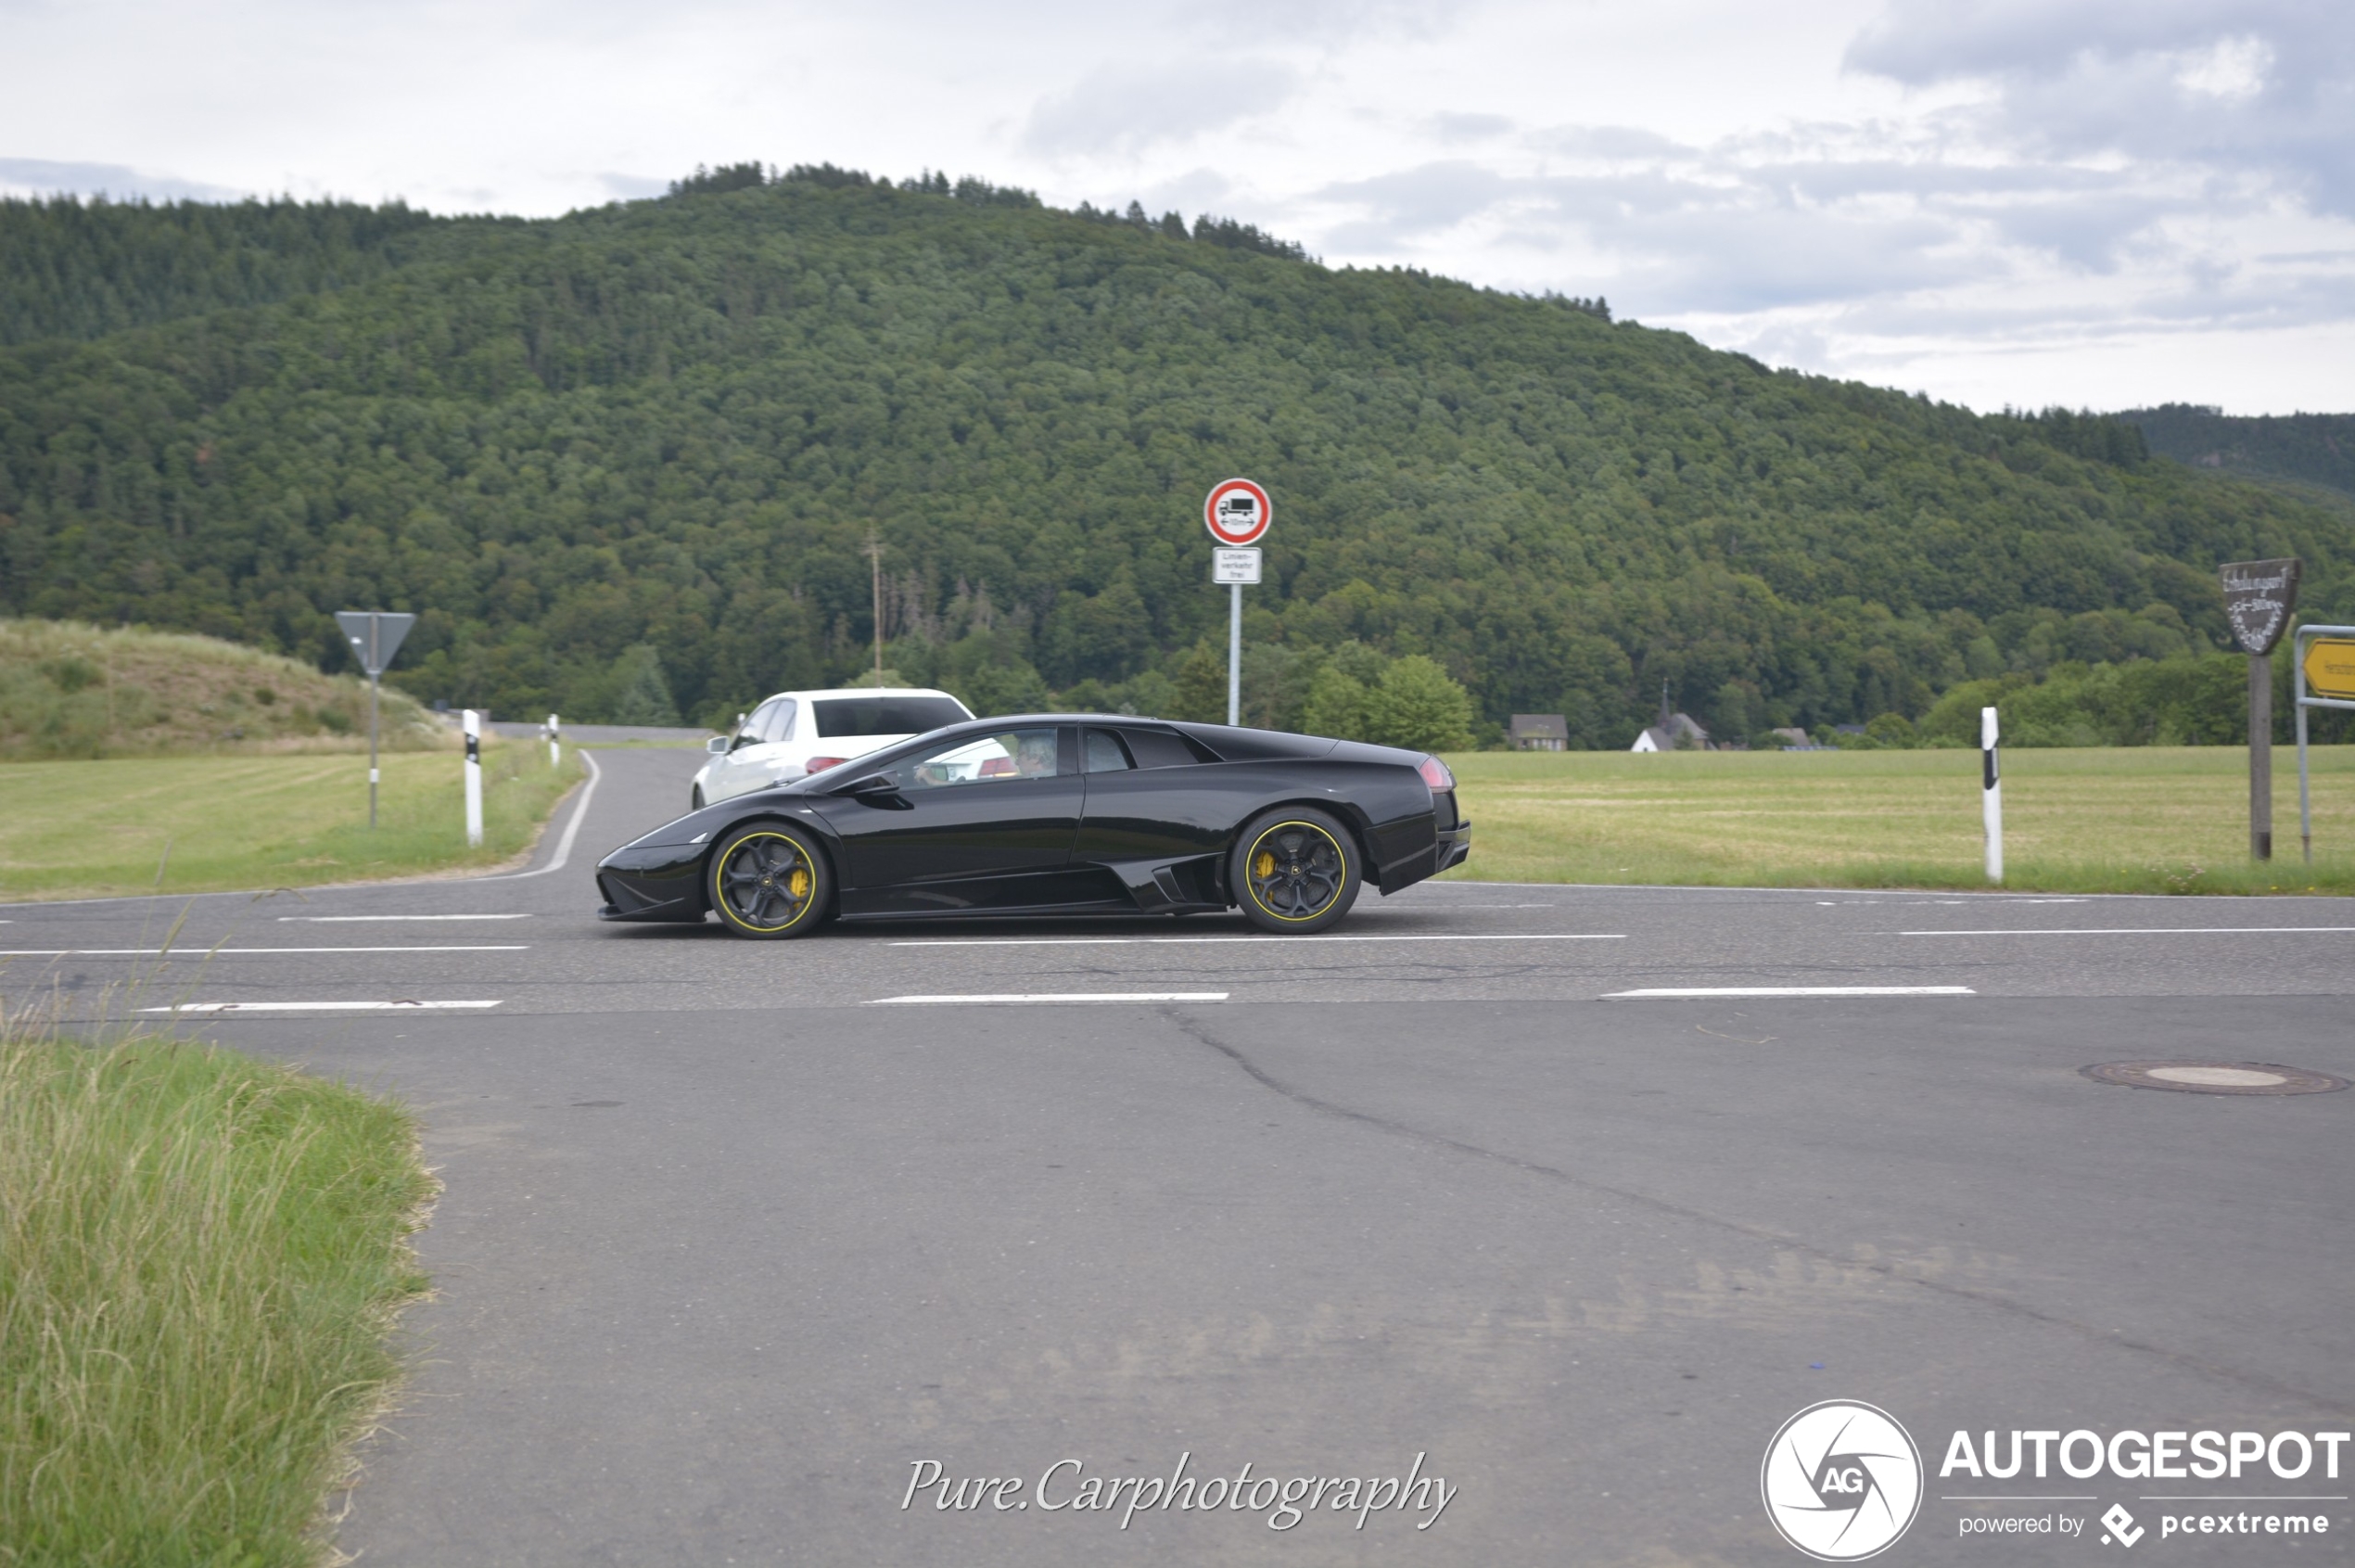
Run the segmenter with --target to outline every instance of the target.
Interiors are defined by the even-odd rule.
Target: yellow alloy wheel
[[[1294,923],[1314,921],[1331,909],[1348,884],[1349,869],[1345,849],[1333,835],[1316,823],[1297,820],[1279,822],[1261,834],[1249,855],[1248,894],[1260,910],[1274,919]]]
[[[785,933],[811,915],[817,905],[817,882],[807,852],[794,837],[778,831],[753,831],[727,845],[713,864],[713,905],[727,923],[746,933],[766,936]]]

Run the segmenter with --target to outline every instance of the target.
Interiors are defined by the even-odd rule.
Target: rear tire
[[[1331,815],[1310,808],[1272,810],[1254,819],[1240,834],[1229,861],[1229,884],[1245,916],[1262,930],[1291,935],[1311,934],[1332,926],[1348,912],[1363,883],[1356,841],[1347,829]]]
[[[707,863],[706,890],[709,904],[731,935],[755,939],[779,939],[807,935],[821,924],[832,896],[831,875],[822,852],[804,833],[783,822],[756,822],[732,830],[718,843]]]

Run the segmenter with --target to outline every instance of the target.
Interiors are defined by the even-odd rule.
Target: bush
[[[1366,738],[1381,744],[1424,751],[1462,750],[1470,747],[1473,710],[1469,694],[1433,660],[1422,655],[1410,655],[1392,662],[1368,697]]]

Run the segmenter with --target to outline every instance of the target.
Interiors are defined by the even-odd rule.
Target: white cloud
[[[232,200],[252,193],[239,189],[137,170],[118,164],[0,157],[0,192],[29,196],[72,195],[103,196],[117,199],[147,198],[153,200]]]
[[[1129,157],[1164,143],[1185,143],[1206,132],[1279,111],[1298,89],[1298,73],[1279,61],[1246,57],[1235,59],[1205,58],[1157,61],[1149,67],[1110,66],[1098,68],[1066,91],[1042,100],[1032,109],[1019,141],[1025,150],[1052,158],[1113,155]]]
[[[2259,407],[2354,403],[2355,216],[2355,8],[2293,0],[1827,0],[1805,8],[1657,0],[1639,9],[1588,0],[1156,0],[1128,7],[1031,0],[989,9],[923,0],[842,8],[806,0],[682,0],[656,10],[615,0],[388,0],[329,9],[282,0],[6,0],[12,88],[0,103],[0,188],[184,195],[270,192],[402,198],[439,209],[544,212],[655,192],[699,161],[833,162],[897,175],[929,167],[1035,186],[1050,201],[1231,214],[1302,242],[1334,264],[1406,262],[1500,287],[1610,297],[1619,310],[1776,360],[1998,403],[2146,402],[2158,363],[2171,394]]]

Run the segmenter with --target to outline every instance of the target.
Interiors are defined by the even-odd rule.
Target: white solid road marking
[[[1763,998],[1770,997],[1908,996],[1978,994],[1967,987],[1888,987],[1856,986],[1849,987],[1740,987],[1656,988],[1638,989],[1605,994],[1604,1000],[1737,997]]]
[[[589,779],[557,845],[554,856],[548,865],[528,871],[469,879],[474,881],[524,879],[551,873],[563,869],[566,863],[601,776],[601,770],[589,750],[580,746],[575,747],[589,773]]]
[[[261,1012],[334,1011],[486,1010],[502,1005],[501,1001],[203,1001],[139,1009],[141,1013],[214,1013]]]
[[[1176,944],[1388,942],[1599,940],[1627,939],[1623,934],[1420,935],[1267,936],[1215,936],[1163,937],[1075,937],[907,939],[891,942],[894,947],[985,947],[1066,945],[1154,945]]]
[[[343,923],[496,921],[530,918],[529,913],[481,913],[477,914],[406,914],[322,916],[286,916],[276,917],[280,923]]]
[[[1002,1004],[1170,1001],[1211,1002],[1227,1001],[1228,991],[1210,992],[1050,993],[1033,994],[909,995],[872,1000],[867,1005],[918,1004]]]
[[[181,948],[172,950],[152,949],[0,950],[0,957],[31,956],[183,956],[204,957],[227,955],[376,953],[380,952],[416,953],[528,950],[526,944],[498,945],[441,945],[342,947]]]
[[[2211,934],[2340,934],[2355,932],[2355,926],[2321,926],[2317,927],[2216,927],[2196,928],[2168,927],[2130,928],[2015,928],[1964,930],[1923,930],[1900,932],[1904,937],[2075,936]]]

